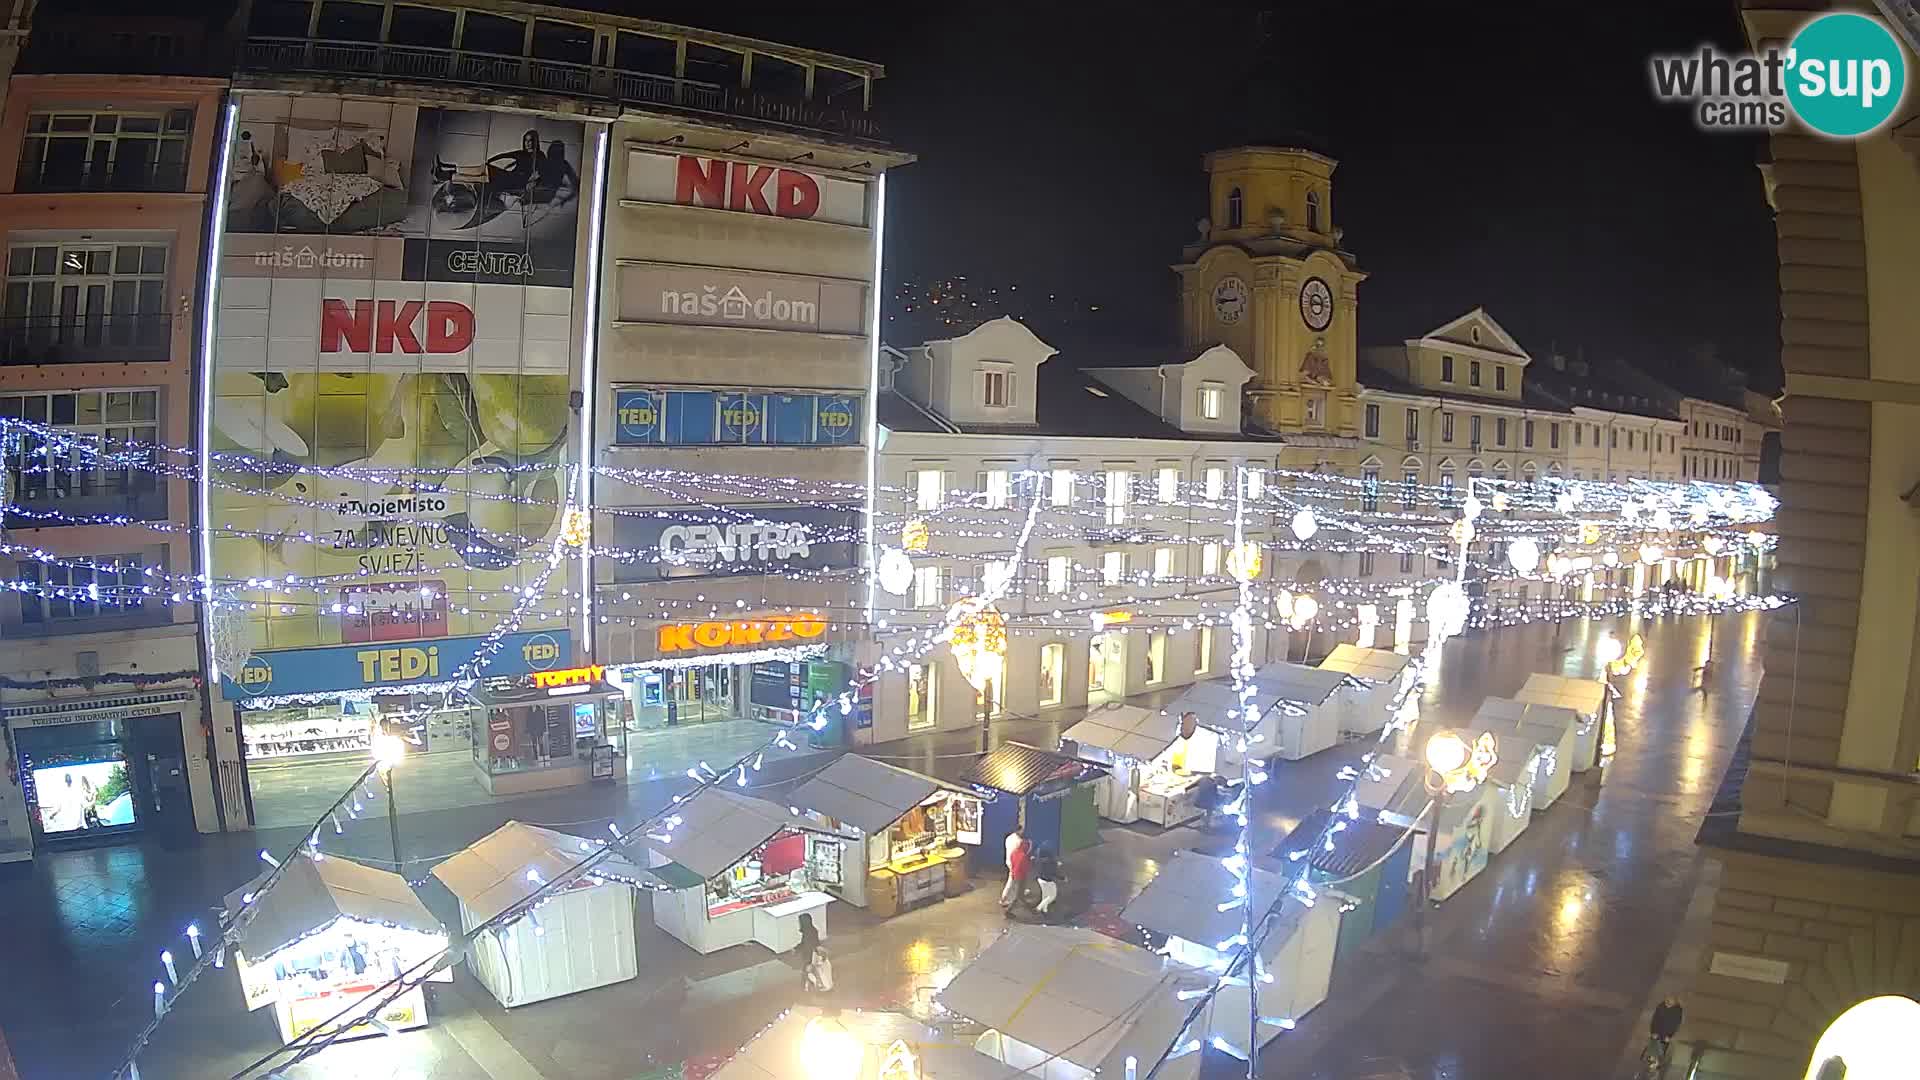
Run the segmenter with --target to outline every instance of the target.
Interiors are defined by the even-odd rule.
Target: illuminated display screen
[[[103,760],[45,766],[33,768],[32,777],[42,832],[48,836],[134,825],[136,819],[135,802],[128,766],[124,760]]]

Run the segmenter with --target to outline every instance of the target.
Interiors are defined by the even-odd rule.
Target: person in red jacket
[[[1031,871],[1031,844],[1022,834],[1015,833],[1018,843],[1008,843],[1007,862],[1009,874],[1007,884],[1003,889],[1001,907],[1010,912],[1014,906],[1024,898]]]

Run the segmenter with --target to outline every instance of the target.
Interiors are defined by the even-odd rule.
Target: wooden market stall
[[[794,807],[818,817],[823,825],[847,838],[839,883],[822,886],[841,899],[887,917],[924,901],[957,894],[965,889],[968,871],[965,847],[981,844],[983,801],[976,793],[858,754],[846,754],[794,791],[790,797]]]
[[[1373,936],[1391,927],[1407,908],[1413,845],[1409,829],[1373,821],[1348,819],[1334,836],[1331,851],[1323,839],[1336,823],[1331,810],[1321,808],[1303,819],[1273,853],[1276,858],[1292,864],[1296,850],[1307,849],[1301,858],[1308,863],[1308,881],[1318,887],[1332,888],[1354,899],[1354,905],[1342,913],[1335,966],[1354,954]]]
[[[265,872],[224,898],[227,912],[237,912],[250,901],[257,909],[234,953],[236,971],[249,1011],[272,1005],[281,1039],[291,1042],[446,948],[448,937],[445,927],[429,912],[400,875],[339,857],[315,856],[302,851],[269,890],[254,898],[272,871]],[[417,985],[383,1007],[374,1021],[391,1030],[417,1028],[427,1024],[425,989]],[[357,1017],[345,1037],[381,1034],[381,1027]],[[429,976],[433,981],[451,982],[450,966]]]
[[[1491,731],[1498,740],[1500,757],[1537,753],[1535,782],[1532,791],[1532,805],[1537,808],[1550,807],[1568,787],[1579,719],[1571,709],[1527,703],[1505,698],[1489,698],[1484,701],[1468,726],[1471,732]]]
[[[834,1009],[803,1005],[787,1010],[711,1074],[709,1080],[790,1080],[819,1076],[842,1080],[1020,1080],[1022,1072],[984,1055],[970,1044],[903,1013]]]
[[[1340,741],[1340,719],[1342,708],[1337,696],[1347,682],[1347,673],[1326,668],[1315,668],[1280,660],[1261,668],[1252,678],[1255,683],[1278,699],[1260,718],[1261,730],[1269,733],[1269,743],[1274,750],[1265,756],[1297,761],[1337,745]]]
[[[624,981],[636,977],[635,888],[655,884],[654,875],[615,854],[596,863],[591,874],[572,879],[523,915],[487,931],[471,944],[467,958],[470,972],[505,1006],[511,1008]],[[590,840],[537,826],[511,821],[439,864],[431,872],[459,901],[463,932],[468,932],[516,905],[605,845],[603,841]]]
[[[1106,766],[1011,741],[974,760],[964,772],[964,780],[989,797],[982,816],[981,844],[973,854],[979,865],[1000,865],[1004,857],[1004,839],[1018,826],[1032,843],[1062,855],[1100,843],[1093,795],[1095,783],[1109,773]]]
[[[1343,672],[1348,678],[1347,685],[1335,697],[1336,724],[1340,733],[1347,736],[1370,735],[1379,732],[1390,719],[1388,710],[1399,692],[1411,663],[1410,657],[1390,650],[1366,648],[1351,644],[1340,644],[1318,665],[1321,669]]]
[[[1356,780],[1356,797],[1364,818],[1370,814],[1380,823],[1415,830],[1409,874],[1417,874],[1425,871],[1426,843],[1437,844],[1435,875],[1428,896],[1435,901],[1445,899],[1486,867],[1490,854],[1496,791],[1493,785],[1482,783],[1467,792],[1449,794],[1437,803],[1437,811],[1427,809],[1435,801],[1426,790],[1423,764],[1392,755],[1375,755]]]
[[[655,924],[702,954],[752,941],[780,954],[799,945],[801,917],[808,917],[823,938],[827,932],[825,907],[835,898],[824,889],[841,884],[847,840],[827,832],[818,823],[775,804],[714,787],[676,805],[679,822],[669,834],[650,833],[640,841],[650,849],[649,871],[663,887],[652,891]]]
[[[1213,976],[1091,929],[1017,924],[988,946],[934,998],[942,1009],[988,1028],[974,1043],[977,1051],[1041,1080],[1086,1080],[1124,1077],[1127,1058],[1136,1059],[1143,1073],[1175,1044],[1192,1008],[1178,994],[1212,985]],[[1202,1055],[1190,1053],[1170,1058],[1154,1072],[1155,1080],[1192,1080],[1197,1076]]]
[[[1200,797],[1206,778],[1216,771],[1222,736],[1192,719],[1183,722],[1179,713],[1117,703],[1096,707],[1062,735],[1062,752],[1107,766],[1112,773],[1096,784],[1096,807],[1101,817],[1122,823],[1145,819],[1163,826],[1174,826],[1202,815]]]
[[[1513,697],[1515,701],[1570,709],[1578,717],[1573,748],[1572,772],[1582,772],[1591,769],[1601,760],[1604,715],[1609,691],[1605,681],[1541,673],[1529,675],[1526,685]]]
[[[1530,824],[1533,806],[1533,789],[1538,776],[1538,747],[1521,744],[1503,747],[1499,758],[1491,767],[1484,783],[1494,789],[1496,811],[1492,816],[1490,843],[1493,853],[1503,852]]]

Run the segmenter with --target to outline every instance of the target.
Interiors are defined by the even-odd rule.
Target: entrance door
[[[130,768],[134,797],[140,801],[138,816],[150,833],[170,845],[191,842],[196,831],[185,759],[180,714],[136,718],[128,721],[124,744]]]
[[[1102,634],[1093,636],[1089,648],[1088,705],[1093,706],[1122,699],[1125,695],[1125,638],[1119,634]]]

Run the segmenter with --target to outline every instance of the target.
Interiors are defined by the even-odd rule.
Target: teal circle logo
[[[272,667],[266,659],[257,655],[251,655],[242,666],[235,681],[243,690],[257,695],[265,692],[270,688],[273,675]]]
[[[1858,14],[1836,13],[1818,17],[1800,29],[1790,44],[1786,91],[1789,102],[1801,121],[1818,133],[1841,138],[1856,137],[1874,131],[1893,115],[1904,95],[1907,72],[1902,48],[1889,29],[1877,20]]]

